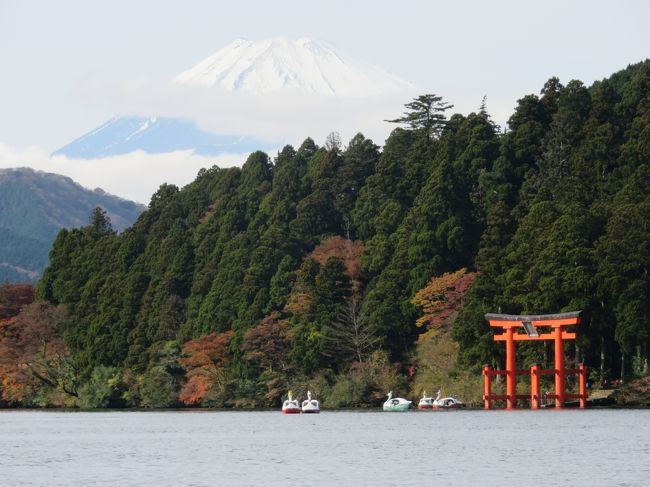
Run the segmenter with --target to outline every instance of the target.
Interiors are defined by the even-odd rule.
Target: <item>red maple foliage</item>
[[[179,400],[184,404],[188,406],[197,406],[211,388],[210,378],[206,375],[192,375],[188,380],[184,387],[181,390],[179,394]]]
[[[233,334],[232,330],[222,333],[213,333],[185,343],[182,348],[182,357],[177,360],[185,370],[188,381],[179,393],[179,400],[187,405],[198,405],[208,392],[214,387],[219,384],[222,378],[222,367],[229,362],[229,347]]]
[[[187,342],[182,346],[183,357],[179,358],[179,363],[188,371],[209,367],[219,367],[229,360],[228,350],[231,338],[234,333],[230,330],[223,333],[213,333]]]
[[[274,312],[266,317],[256,326],[247,331],[244,336],[242,346],[243,358],[262,371],[287,370],[287,360],[290,350],[290,325],[287,319],[281,319],[279,312]]]
[[[64,340],[58,330],[58,325],[67,319],[67,312],[62,308],[53,306],[47,303],[32,303],[22,309],[20,313],[0,328],[0,377],[2,377],[2,398],[9,402],[21,401],[40,385],[45,385],[54,390],[76,395],[76,372],[71,364],[70,356]]]
[[[426,326],[428,329],[440,327],[454,314],[459,311],[463,300],[477,276],[476,272],[472,273],[468,273],[466,269],[461,269],[453,273],[446,273],[441,276],[433,277],[424,288],[417,292],[411,302],[422,309],[423,315],[416,322],[416,326]]]
[[[338,236],[333,236],[325,239],[318,245],[314,249],[311,253],[306,256],[304,260],[312,259],[318,262],[320,266],[324,266],[330,257],[337,257],[343,262],[345,269],[345,274],[350,278],[353,290],[356,294],[361,288],[360,274],[361,268],[361,260],[364,250],[364,243],[361,241],[354,241]],[[304,315],[308,310],[313,299],[312,290],[305,286],[295,285],[287,299],[283,312],[295,315]]]
[[[30,284],[13,285],[5,284],[0,286],[0,324],[5,323],[14,317],[18,315],[21,309],[33,302],[35,294],[34,287]]]

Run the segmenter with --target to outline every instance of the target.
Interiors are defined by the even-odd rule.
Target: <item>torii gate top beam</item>
[[[524,326],[523,323],[530,323],[535,327],[545,326],[554,328],[575,325],[579,324],[581,311],[544,315],[513,315],[488,313],[484,316],[489,322],[490,326],[504,329],[513,328],[520,328]]]

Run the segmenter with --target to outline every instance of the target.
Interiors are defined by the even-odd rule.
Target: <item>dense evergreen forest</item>
[[[287,389],[317,391],[327,406],[375,405],[389,387],[416,394],[424,364],[417,361],[424,334],[453,337],[458,368],[480,377],[480,365],[504,360],[483,317],[485,312],[540,313],[585,310],[576,346],[566,352],[604,378],[647,373],[650,331],[650,61],[644,61],[586,87],[579,81],[547,80],[539,95],[522,96],[505,130],[495,125],[484,105],[469,115],[454,114],[440,96],[424,95],[412,100],[382,148],[359,133],[345,145],[332,133],[322,148],[309,138],[296,148],[287,145],[274,157],[255,151],[241,168],[201,170],[195,181],[182,189],[163,184],[133,227],[117,235],[103,211],[96,209],[88,227],[60,231],[50,253],[50,263],[36,289],[42,301],[27,307],[5,331],[0,344],[3,401],[12,404],[77,404],[88,406],[276,406]],[[549,351],[533,345],[518,348],[524,362],[544,360]],[[31,372],[16,368],[21,353],[30,355]],[[28,338],[38,335],[49,346],[30,347]]]

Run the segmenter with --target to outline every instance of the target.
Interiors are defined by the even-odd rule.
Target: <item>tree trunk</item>
[[[605,340],[604,336],[601,336],[600,358],[600,383],[602,383],[605,378]]]
[[[621,366],[620,377],[621,383],[623,383],[625,375],[625,352],[621,351]]]
[[[500,384],[502,381],[502,376],[500,375],[496,375],[495,378],[495,383],[496,383]],[[496,369],[499,370],[501,369],[499,358],[496,358],[495,363],[496,361]]]
[[[549,362],[550,352],[550,342],[548,341],[544,341],[544,365],[546,369],[550,368]]]

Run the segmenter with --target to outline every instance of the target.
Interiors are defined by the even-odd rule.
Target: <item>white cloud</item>
[[[361,98],[338,98],[322,96],[287,94],[257,96],[249,94],[231,92],[215,88],[189,88],[172,84],[167,81],[154,82],[142,80],[127,87],[95,84],[80,94],[92,109],[100,112],[110,109],[118,116],[157,116],[195,120],[203,130],[219,134],[249,135],[281,147],[288,143],[298,147],[307,136],[322,144],[329,133],[336,130],[345,143],[360,131],[381,146],[394,126],[383,119],[399,116],[409,96]],[[187,150],[161,154],[150,154],[140,151],[124,155],[93,159],[71,159],[64,156],[51,156],[42,147],[34,146],[22,149],[0,142],[0,168],[28,166],[35,169],[64,175],[91,189],[99,187],[112,194],[146,204],[162,182],[173,183],[180,187],[194,180],[199,169],[216,165],[223,167],[242,166],[249,154],[230,154],[215,156],[196,155]],[[96,93],[113,93],[113,95],[101,97]]]
[[[366,97],[338,97],[291,93],[269,93],[261,95],[225,90],[218,87],[190,87],[172,83],[165,79],[142,79],[129,84],[112,84],[99,81],[87,88],[83,95],[86,104],[101,112],[109,110],[120,116],[158,116],[194,120],[204,130],[218,134],[248,135],[283,146],[287,143],[299,144],[308,136],[321,143],[332,130],[338,132],[344,141],[350,140],[356,133],[360,132],[381,146],[396,125],[384,121],[400,116],[405,109],[403,105],[419,95],[435,91],[425,88],[414,86],[412,91],[389,95]],[[515,106],[510,94],[502,93],[487,94],[487,109],[496,123],[504,127]],[[450,116],[454,113],[468,114],[479,109],[484,91],[473,96],[445,94],[445,100],[455,106],[445,115]],[[97,93],[111,93],[110,97],[96,95]]]
[[[298,146],[305,138],[310,137],[320,144],[324,143],[326,136],[333,131],[339,132],[345,144],[359,131],[381,145],[394,126],[383,119],[399,116],[408,97],[338,98],[322,96],[288,94],[259,96],[229,92],[216,88],[187,88],[164,81],[159,82],[141,81],[127,88],[96,85],[82,95],[99,109],[104,102],[119,115],[157,116],[193,119],[202,129],[219,134],[249,135],[282,146],[288,143]],[[64,156],[51,156],[44,150],[36,146],[20,149],[0,142],[0,168],[28,166],[35,169],[64,175],[91,189],[99,187],[112,194],[146,204],[162,182],[173,183],[180,187],[194,180],[199,169],[216,165],[223,167],[241,166],[249,154],[230,154],[215,156],[195,155],[189,150],[160,154],[150,154],[140,151],[124,155],[93,159],[71,159]],[[91,96],[100,93],[114,93],[113,98]]]
[[[83,186],[92,189],[99,187],[112,194],[131,200],[147,204],[152,194],[164,183],[172,183],[181,187],[194,180],[200,168],[216,165],[223,167],[241,166],[249,154],[228,154],[215,157],[194,155],[189,151],[179,151],[162,154],[149,154],[139,151],[124,155],[90,160],[80,159],[69,159],[63,156],[51,156],[39,148],[35,147],[19,150],[0,142],[0,168],[30,167],[34,169],[68,176]]]
[[[366,97],[362,98],[321,96],[310,94],[282,93],[259,95],[224,90],[216,87],[188,87],[171,83],[167,80],[141,80],[129,85],[108,85],[99,83],[87,88],[84,94],[85,101],[99,111],[105,111],[110,107],[118,116],[156,116],[195,120],[203,130],[219,134],[248,135],[283,145],[287,143],[298,144],[307,137],[322,142],[331,131],[339,132],[345,142],[360,132],[381,145],[394,126],[384,120],[398,116],[403,112],[403,105],[419,92],[405,93],[399,95]],[[110,97],[98,97],[96,93],[112,93]]]
[[[308,136],[321,144],[332,130],[338,132],[345,143],[359,131],[381,145],[395,125],[384,121],[401,115],[406,102],[419,93],[404,93],[400,95],[354,98],[291,94],[268,94],[261,96],[213,88],[184,87],[162,79],[158,81],[142,79],[129,85],[95,82],[80,94],[90,109],[101,112],[110,110],[117,116],[158,116],[194,120],[204,130],[219,134],[248,135],[282,146],[288,143],[298,146]],[[89,160],[52,156],[38,146],[20,149],[0,142],[0,168],[27,166],[39,170],[66,175],[88,188],[100,187],[110,193],[136,201],[147,203],[160,184],[167,182],[182,186],[192,181],[201,168],[216,165],[223,167],[241,166],[249,154],[229,154],[216,157],[197,155],[187,150],[161,154],[150,154],[139,151],[124,155]],[[492,103],[488,98],[488,108],[497,122],[503,123],[509,111],[499,101]],[[478,109],[480,102],[479,98],[463,105],[457,103],[453,111],[466,112]],[[112,93],[108,96],[97,96],[98,93]]]

